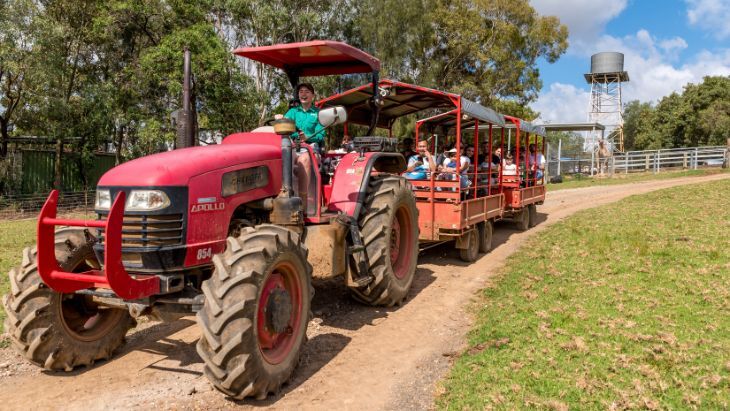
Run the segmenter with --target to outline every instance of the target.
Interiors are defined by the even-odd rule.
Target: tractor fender
[[[343,213],[355,219],[359,217],[367,192],[370,177],[373,172],[399,174],[407,169],[405,158],[400,153],[390,152],[366,152],[364,153],[350,153],[342,157],[334,175],[330,200],[327,211]]]

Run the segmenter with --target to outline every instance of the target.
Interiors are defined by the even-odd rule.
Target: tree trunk
[[[56,140],[56,147],[54,167],[54,180],[53,187],[57,190],[62,191],[62,161],[63,145],[63,141],[61,137]]]
[[[4,119],[5,118],[0,118],[0,141],[1,139],[0,148],[0,159],[6,158],[8,153],[8,148],[9,138],[8,125],[9,121]]]
[[[114,142],[115,148],[115,165],[120,165],[122,160],[121,153],[124,135],[124,126],[121,125],[116,128],[116,137]]]

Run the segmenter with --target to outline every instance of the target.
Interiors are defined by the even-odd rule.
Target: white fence
[[[701,167],[721,167],[727,160],[728,148],[723,146],[684,148],[643,151],[633,151],[615,155],[609,161],[610,165],[609,172],[618,173],[645,172],[658,172],[664,169],[697,169]]]
[[[602,173],[607,174],[645,172],[656,172],[673,169],[695,169],[707,167],[728,167],[729,148],[725,146],[710,146],[706,147],[683,148],[639,151],[633,151],[617,154],[602,161],[589,152],[560,158],[549,151],[547,168],[549,176],[572,174],[579,174],[592,175]]]

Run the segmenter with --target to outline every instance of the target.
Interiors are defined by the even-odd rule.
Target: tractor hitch
[[[59,192],[53,189],[42,209],[38,220],[37,235],[38,272],[44,283],[54,290],[63,293],[69,293],[88,288],[109,288],[119,297],[128,300],[145,298],[160,292],[160,279],[156,276],[147,276],[139,275],[134,277],[127,272],[122,263],[122,228],[126,193],[120,192],[114,201],[106,220],[57,219],[57,209]],[[104,229],[105,247],[103,268],[90,270],[80,273],[64,272],[55,258],[55,226],[66,226]]]

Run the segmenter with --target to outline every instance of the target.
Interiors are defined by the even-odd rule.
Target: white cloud
[[[542,92],[537,101],[532,105],[532,109],[540,112],[538,123],[556,123],[585,122],[587,119],[587,114],[590,92],[570,84],[557,83],[553,83],[546,92]]]
[[[656,40],[647,30],[640,30],[634,35],[618,38],[606,35],[602,36],[593,46],[593,51],[584,50],[590,53],[601,51],[615,51],[624,53],[624,68],[629,73],[630,81],[623,86],[623,98],[624,102],[636,99],[643,101],[656,101],[673,92],[680,92],[687,83],[696,83],[701,82],[703,77],[709,75],[725,75],[730,74],[730,49],[714,53],[701,51],[685,59],[685,63],[678,65],[671,63],[677,59],[678,52],[686,48],[686,43],[682,38],[678,37],[666,40]]]
[[[713,34],[717,39],[722,40],[730,37],[730,24],[727,23],[730,21],[730,1],[724,0],[684,0],[687,4],[687,15],[689,23]]]
[[[603,30],[606,24],[620,14],[627,6],[628,0],[531,0],[530,4],[539,14],[557,16],[563,24],[567,25],[569,30],[571,43],[589,41],[596,38]]]
[[[730,75],[730,48],[713,52],[703,50],[685,59],[683,64],[673,63],[679,50],[686,48],[686,42],[680,37],[664,40],[658,40],[645,30],[639,30],[636,34],[620,38],[606,35],[602,36],[593,43],[591,49],[586,48],[579,51],[587,57],[591,54],[602,51],[616,51],[624,54],[624,68],[629,73],[630,81],[623,84],[622,95],[624,104],[634,99],[644,102],[655,102],[674,92],[680,92],[687,83],[700,83],[705,76]],[[582,88],[560,83],[552,83],[548,89],[543,91],[532,108],[541,112],[541,120],[553,122],[563,122],[586,121],[590,94],[588,85]]]

